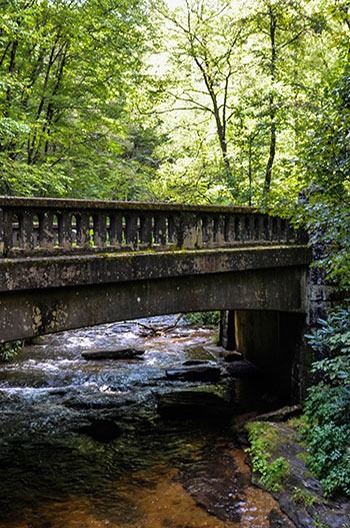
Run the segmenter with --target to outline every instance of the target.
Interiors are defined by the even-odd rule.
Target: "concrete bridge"
[[[304,326],[308,322],[310,309],[310,290],[308,272],[311,257],[305,233],[294,230],[286,220],[261,213],[250,208],[72,200],[0,197],[0,343],[84,326],[161,314],[211,310],[223,310],[226,315],[222,330],[222,340],[227,347],[239,349],[260,366],[281,373],[282,366],[289,384],[298,392],[306,352],[301,344]]]

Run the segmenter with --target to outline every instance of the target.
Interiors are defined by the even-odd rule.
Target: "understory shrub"
[[[319,329],[307,337],[311,346],[321,359],[314,363],[312,370],[317,380],[316,384],[310,388],[305,406],[305,412],[308,422],[306,433],[308,448],[307,464],[311,471],[320,479],[326,495],[333,495],[340,492],[350,496],[350,312],[348,308],[341,308],[330,315],[327,321],[321,320]]]

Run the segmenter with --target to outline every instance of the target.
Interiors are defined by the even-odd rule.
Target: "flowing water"
[[[267,401],[255,382],[240,382],[225,374],[219,348],[213,345],[213,329],[190,327],[183,322],[169,331],[163,331],[174,322],[174,316],[105,325],[38,338],[33,345],[25,347],[15,360],[2,364],[0,380],[1,419],[0,426],[0,528],[223,528],[265,528],[279,526],[292,526],[279,510],[271,496],[250,485],[249,469],[232,427],[239,414],[263,407]],[[110,348],[117,345],[125,345],[144,349],[144,354],[137,359],[121,360],[85,360],[80,352],[94,348]],[[220,366],[222,374],[219,380],[187,381],[169,378],[166,373],[185,365]]]

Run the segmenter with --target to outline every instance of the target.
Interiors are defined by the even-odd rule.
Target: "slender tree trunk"
[[[235,196],[235,184],[232,172],[232,170],[228,154],[227,144],[226,137],[226,129],[224,124],[222,123],[217,105],[213,100],[214,108],[214,113],[216,121],[217,133],[218,137],[223,160],[225,168],[226,176],[232,196]]]
[[[270,140],[269,155],[267,163],[265,175],[264,192],[265,195],[269,193],[271,185],[272,176],[272,172],[276,151],[276,121],[275,123],[276,116],[276,112],[274,108],[274,99],[271,95],[269,104],[270,106],[270,113],[269,111],[270,119]]]
[[[269,155],[266,167],[264,187],[264,195],[268,194],[271,186],[273,166],[276,152],[276,107],[273,92],[271,92],[269,99],[270,137]],[[275,39],[277,22],[275,14],[271,5],[269,11],[270,25],[269,32],[271,48],[270,64],[270,68],[271,90],[274,90],[273,86],[276,78],[276,66],[277,52]]]
[[[11,46],[10,53],[10,60],[8,68],[8,72],[11,78],[13,76],[15,69],[16,58],[18,45],[18,41],[14,41]],[[5,106],[4,115],[6,117],[8,117],[10,113],[10,109],[12,101],[12,90],[11,86],[8,86],[6,93],[6,102]]]
[[[253,138],[249,136],[249,140],[248,159],[248,170],[249,190],[249,206],[253,205],[252,204],[252,184],[253,180],[252,165],[252,154]]]

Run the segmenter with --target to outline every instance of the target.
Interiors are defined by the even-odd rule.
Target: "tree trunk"
[[[276,15],[273,10],[272,6],[270,6],[269,11],[270,25],[269,32],[271,48],[270,65],[271,93],[269,98],[270,136],[269,156],[266,167],[264,187],[263,193],[265,197],[270,192],[272,177],[272,173],[276,150],[276,110],[273,92],[276,75],[276,65],[277,53],[275,40],[276,34],[276,28],[277,24]]]
[[[265,175],[264,191],[264,195],[268,194],[270,190],[271,184],[273,164],[274,162],[276,150],[276,124],[275,120],[276,116],[276,112],[274,106],[274,99],[272,95],[270,98],[270,142],[269,155]]]

